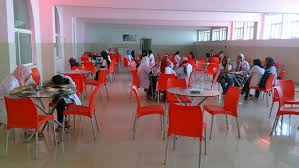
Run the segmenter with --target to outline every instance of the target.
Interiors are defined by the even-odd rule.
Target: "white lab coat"
[[[143,57],[143,58],[139,67],[138,68],[138,74],[140,87],[147,89],[149,88],[149,83],[150,83],[149,79],[149,75],[148,75],[150,72],[151,71],[149,65],[149,58],[147,57]]]
[[[82,103],[80,99],[79,98],[75,92],[74,94],[66,96],[63,97],[63,98],[65,102],[65,103],[69,104],[67,103],[72,103],[74,101],[76,105],[82,105]],[[71,77],[64,75],[63,76],[64,78],[69,79],[70,84],[74,86],[74,88],[76,88],[76,84],[75,83],[71,78]]]
[[[153,54],[150,54],[149,57],[150,62],[150,66],[153,67],[155,66],[155,59]]]
[[[165,70],[165,74],[175,74],[176,76],[176,73],[172,68],[168,67],[166,67]]]
[[[178,67],[181,59],[179,55],[175,55],[174,58],[176,62],[176,67]]]
[[[236,60],[233,65],[233,67],[235,71],[235,72],[239,72],[242,73],[243,71],[247,72],[250,68],[249,63],[246,61],[244,61],[240,63],[240,67],[238,67],[237,68],[238,64]],[[240,68],[241,66],[242,68],[241,72],[239,69],[240,69]]]
[[[186,67],[187,69],[187,75],[185,75],[184,71],[184,67],[182,66],[180,67],[175,70],[176,74],[179,79],[185,79],[186,81],[187,87],[188,85],[189,80],[192,70],[192,66],[188,63]]]
[[[264,69],[256,65],[254,65],[248,72],[249,76],[251,77],[250,84],[249,86],[252,87],[258,87],[258,85],[265,71]]]

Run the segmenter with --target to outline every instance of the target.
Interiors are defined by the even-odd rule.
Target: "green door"
[[[152,39],[144,38],[142,38],[142,43],[141,41],[142,47],[141,45],[142,51],[145,50],[150,50],[151,49]]]

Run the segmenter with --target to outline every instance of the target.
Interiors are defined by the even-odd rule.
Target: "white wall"
[[[193,29],[189,28],[174,28],[168,27],[170,28],[162,27],[143,27],[121,26],[111,26],[92,24],[87,24],[85,30],[85,43],[97,43],[120,44],[134,44],[139,43],[141,38],[152,38],[152,45],[192,45],[197,39],[197,31]],[[136,35],[136,42],[127,42],[123,41],[123,34],[127,34]]]

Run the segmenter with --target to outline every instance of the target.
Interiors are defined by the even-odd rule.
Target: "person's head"
[[[259,66],[259,67],[263,68],[262,64],[260,59],[254,59],[253,61],[253,65]]]
[[[60,75],[56,75],[52,77],[51,82],[55,85],[60,85],[69,84],[69,80]]]
[[[32,76],[32,72],[30,68],[26,66],[22,65],[18,65],[20,66],[16,66],[18,67],[14,70],[13,75],[18,81],[20,86],[25,86],[28,82],[29,80]]]
[[[102,51],[101,54],[101,55],[104,59],[108,59],[108,53],[106,51]]]
[[[152,50],[148,50],[148,53],[149,55],[152,54]]]
[[[228,63],[228,59],[225,55],[222,60],[222,64],[225,65]]]
[[[245,57],[244,58],[244,54],[240,53],[238,56],[238,57],[237,61],[240,62],[244,61]]]
[[[169,66],[169,65],[168,61],[166,57],[164,57],[161,62],[161,64],[160,69],[161,73],[165,73],[165,68]]]
[[[265,58],[265,69],[268,69],[272,66],[276,66],[275,61],[272,57],[269,57]]]
[[[213,53],[215,51],[212,49],[211,48],[210,53]]]
[[[183,57],[180,61],[179,67],[184,66],[184,67],[187,66],[188,62],[188,58],[187,57]]]
[[[193,55],[193,54],[192,50],[189,54],[192,55]]]
[[[180,52],[178,51],[174,54],[176,55],[180,55]]]

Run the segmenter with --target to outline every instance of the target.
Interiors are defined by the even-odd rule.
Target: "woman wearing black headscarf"
[[[268,71],[272,72],[270,73],[274,75],[275,75],[275,80],[277,77],[277,72],[275,60],[271,57],[267,57],[266,59],[265,57],[265,62],[266,62],[265,66],[265,70]]]

